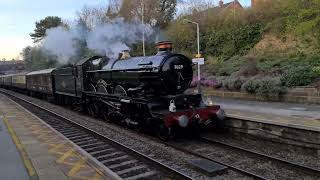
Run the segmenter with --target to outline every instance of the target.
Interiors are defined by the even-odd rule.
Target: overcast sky
[[[92,6],[96,6],[100,5],[105,6],[108,0],[40,0],[0,0],[0,58],[12,59],[18,57],[22,49],[23,48],[28,45],[32,45],[32,41],[29,35],[34,30],[35,26],[35,22],[40,20],[48,16],[57,16],[61,17],[65,20],[70,20],[74,19],[76,11],[81,9],[84,5]],[[248,6],[250,5],[250,0],[239,0],[243,5]],[[232,0],[225,0],[225,2],[229,2]],[[218,2],[218,0],[213,0],[214,2]]]

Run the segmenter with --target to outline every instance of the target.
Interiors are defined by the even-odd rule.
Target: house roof
[[[33,75],[42,74],[46,74],[53,73],[51,72],[55,70],[55,68],[50,68],[52,69],[47,69],[36,71],[31,72],[26,75]]]
[[[228,8],[234,5],[239,5],[239,7],[243,8],[243,7],[239,1],[238,0],[234,0],[234,1],[227,3],[222,4],[222,7],[220,6],[219,8]]]

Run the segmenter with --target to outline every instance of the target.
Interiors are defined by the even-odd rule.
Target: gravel
[[[320,150],[311,148],[302,147],[275,142],[260,139],[241,133],[239,134],[235,134],[226,136],[218,135],[213,136],[208,134],[209,138],[213,138],[216,140],[230,144],[257,152],[261,153],[275,157],[295,163],[314,168],[320,170]]]
[[[300,169],[293,168],[289,165],[258,156],[231,148],[227,148],[218,144],[200,142],[199,140],[189,140],[187,141],[182,139],[175,142],[175,146],[183,147],[198,154],[217,160],[221,162],[229,164],[242,169],[246,170],[264,177],[268,179],[319,179],[320,177]],[[260,144],[261,148],[264,145]]]

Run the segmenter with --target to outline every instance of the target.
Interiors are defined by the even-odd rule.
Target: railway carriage
[[[3,82],[4,78],[3,75],[0,75],[0,87],[3,87]]]
[[[32,96],[40,96],[44,98],[51,97],[53,97],[54,93],[54,80],[52,74],[55,69],[56,68],[51,68],[53,69],[47,69],[38,71],[34,71],[27,74],[26,73],[26,77],[27,89]]]
[[[12,88],[12,75],[4,75],[3,78],[3,86],[7,88]]]
[[[27,85],[26,82],[26,74],[28,73],[19,73],[21,74],[16,74],[12,75],[12,87],[20,91],[25,90],[26,90]]]

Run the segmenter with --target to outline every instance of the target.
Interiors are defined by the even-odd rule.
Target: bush
[[[251,94],[255,94],[260,85],[260,82],[261,81],[252,79],[247,81],[242,85],[241,90],[247,92]]]
[[[235,55],[243,55],[247,53],[251,48],[253,48],[256,43],[259,42],[262,36],[264,26],[260,23],[251,23],[253,24],[247,23],[249,24],[242,25],[240,24],[236,26],[229,26],[225,25],[218,30],[216,29],[207,31],[203,39],[207,42],[203,44],[205,51],[205,53],[218,56],[222,56],[231,57]]]
[[[316,75],[314,75],[320,77],[320,66],[317,66],[312,68],[313,73],[317,74]]]
[[[239,57],[240,56],[235,56],[229,59],[225,58],[220,58],[214,66],[216,66],[215,69],[217,75],[224,76],[229,76],[233,74],[235,72],[239,71],[241,68],[242,67],[247,65],[247,59]]]
[[[205,87],[216,88],[214,89],[221,87],[221,83],[218,81],[214,79],[213,80],[209,79],[205,79],[201,81],[201,85]]]
[[[209,78],[203,77],[201,79],[201,85],[205,87],[208,87],[216,89],[221,87],[222,86],[222,82],[218,79],[210,77]],[[193,87],[197,87],[198,83],[198,77],[196,76],[194,76],[190,86]]]
[[[244,79],[237,77],[238,78],[230,77],[226,79],[222,82],[222,86],[224,89],[232,91],[233,90],[240,90],[242,86],[245,81]]]
[[[285,74],[281,79],[282,83],[287,87],[301,86],[305,86],[310,84],[320,75],[318,71],[310,66],[299,66],[297,67],[293,67],[286,72]]]
[[[285,93],[285,87],[283,87],[280,78],[268,78],[261,80],[259,83],[259,88],[257,88],[256,93],[258,96],[265,100],[278,100],[283,93]]]
[[[284,85],[283,87],[280,78],[264,78],[266,79],[259,80],[253,79],[249,80],[243,84],[241,89],[246,92],[251,94],[255,94],[261,98],[265,100],[278,100],[283,93],[284,95],[286,87],[285,89]]]

